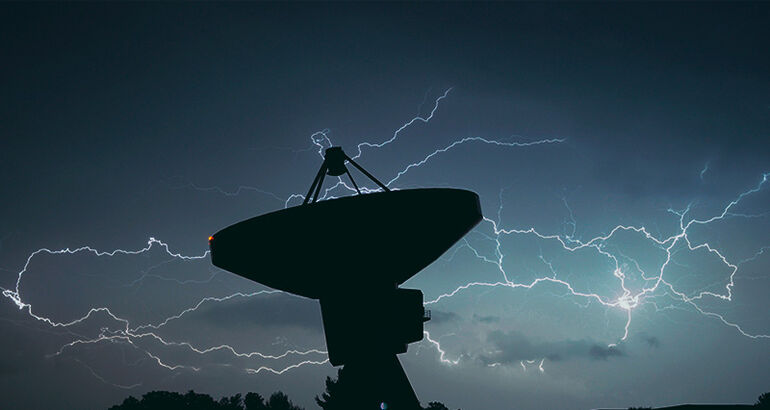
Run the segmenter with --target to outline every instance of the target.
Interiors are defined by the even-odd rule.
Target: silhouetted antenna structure
[[[325,175],[338,176],[346,173],[360,196],[360,190],[349,171],[345,165],[346,160],[386,192],[391,191],[375,177],[368,172],[351,158],[345,154],[341,147],[331,147],[325,150],[324,160],[309,190],[303,202],[303,205],[316,202],[322,186]],[[310,200],[312,193],[312,202]]]
[[[390,190],[336,146],[325,150],[324,160],[302,205],[283,209],[245,220],[223,229],[209,238],[212,263],[216,266],[267,286],[304,297],[319,300],[329,360],[333,366],[345,365],[338,382],[343,396],[339,408],[366,409],[417,410],[421,408],[417,397],[396,355],[406,352],[409,344],[423,339],[424,322],[431,319],[423,304],[423,293],[417,289],[403,289],[400,285],[436,260],[482,220],[478,194],[467,190],[440,188]],[[317,202],[326,174],[334,176],[348,175],[359,194]],[[379,186],[383,191],[362,193],[347,169],[345,162],[350,163]]]

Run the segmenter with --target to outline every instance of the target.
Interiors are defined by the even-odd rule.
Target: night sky
[[[5,3],[0,6],[0,393],[4,408],[104,408],[152,390],[196,391],[214,395],[281,390],[309,410],[335,368],[327,363],[318,302],[277,292],[213,267],[207,255],[207,236],[240,220],[300,203],[321,162],[320,149],[337,144],[391,188],[458,187],[478,192],[486,219],[445,255],[404,285],[422,290],[434,320],[426,323],[427,336],[400,358],[420,399],[467,410],[660,406],[688,402],[750,403],[770,385],[770,4],[402,4],[161,4],[127,3],[29,4]],[[340,185],[325,198],[353,194]],[[361,292],[365,292],[367,266],[361,266]],[[366,219],[353,231],[366,233]],[[329,259],[346,257],[343,247]]]

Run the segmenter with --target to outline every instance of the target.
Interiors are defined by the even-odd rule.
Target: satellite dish
[[[390,190],[344,153],[339,146],[326,149],[324,161],[312,184],[303,204],[252,218],[222,229],[209,238],[212,262],[216,266],[267,286],[301,296],[320,300],[330,363],[345,366],[352,390],[358,393],[349,400],[359,408],[378,408],[384,402],[390,409],[417,409],[420,404],[395,354],[406,352],[407,344],[423,339],[423,322],[430,318],[424,309],[422,291],[397,287],[434,261],[481,221],[482,217],[478,195],[466,190],[445,188]],[[326,174],[334,176],[348,175],[360,195],[317,201]],[[350,163],[380,186],[381,192],[361,194],[344,162]]]
[[[480,221],[479,196],[469,191],[454,189],[411,189],[397,191],[373,193],[335,199],[285,209],[249,219],[226,228],[213,235],[210,244],[213,262],[216,266],[271,287],[310,298],[320,299],[344,289],[357,282],[361,291],[400,285],[434,261]]]

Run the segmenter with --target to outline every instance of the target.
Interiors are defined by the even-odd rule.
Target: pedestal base
[[[419,410],[421,407],[416,395],[396,355],[376,357],[364,358],[347,363],[340,372],[334,399],[334,409],[348,409],[375,410],[379,409],[398,410]]]

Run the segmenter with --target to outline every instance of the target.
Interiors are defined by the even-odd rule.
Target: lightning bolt
[[[732,302],[735,275],[741,265],[759,258],[770,246],[759,248],[752,257],[734,263],[721,251],[707,242],[699,243],[692,238],[691,229],[735,217],[749,218],[764,217],[768,213],[754,214],[735,213],[733,209],[744,199],[759,192],[766,185],[770,173],[764,173],[756,186],[739,194],[716,214],[704,219],[690,218],[691,205],[682,210],[668,209],[679,221],[679,231],[669,236],[654,235],[647,226],[617,225],[605,234],[586,240],[575,238],[577,223],[567,200],[562,198],[570,216],[564,224],[572,228],[565,233],[543,233],[533,227],[503,228],[500,215],[503,209],[502,192],[496,220],[486,217],[474,232],[494,245],[493,255],[485,254],[464,238],[450,256],[467,247],[480,264],[492,264],[499,273],[499,281],[469,281],[448,292],[440,294],[425,302],[425,307],[438,304],[463,292],[486,288],[505,288],[526,290],[548,283],[561,287],[573,298],[596,302],[609,309],[617,309],[626,314],[626,321],[615,342],[623,342],[628,338],[634,309],[647,303],[662,311],[655,300],[666,295],[752,339],[768,339],[770,335],[747,332],[738,324],[702,306],[700,302],[705,299]],[[49,356],[61,356],[66,351],[88,345],[115,343],[130,346],[159,366],[170,371],[183,370],[199,372],[201,367],[164,360],[154,345],[200,355],[224,351],[234,358],[267,362],[294,360],[290,364],[279,366],[264,364],[241,368],[247,374],[271,373],[280,375],[303,366],[328,364],[327,352],[319,349],[290,349],[278,354],[267,354],[256,351],[242,352],[227,344],[202,347],[187,341],[168,340],[158,332],[169,323],[178,320],[208,304],[222,303],[237,298],[251,298],[280,292],[265,290],[249,293],[236,292],[225,296],[209,296],[156,323],[134,324],[105,306],[92,308],[80,317],[69,321],[58,321],[35,312],[31,304],[25,301],[20,290],[22,280],[34,257],[41,254],[58,255],[90,254],[96,257],[111,257],[117,255],[139,255],[158,247],[171,259],[192,263],[208,260],[209,252],[190,256],[172,251],[167,243],[151,237],[146,246],[135,250],[102,251],[90,246],[54,250],[42,248],[32,252],[19,272],[13,289],[0,288],[5,299],[35,320],[55,329],[62,329],[74,338]],[[539,258],[551,274],[520,283],[503,268],[506,256],[501,239],[512,235],[530,237],[537,241],[556,244],[567,253],[590,251],[609,261],[614,268],[605,275],[617,284],[617,295],[609,297],[580,288],[558,274],[552,263],[541,254]],[[717,258],[730,272],[723,292],[705,290],[689,293],[678,289],[667,278],[667,269],[674,264],[673,256],[682,249],[705,252]],[[386,185],[395,189],[394,185],[409,172],[430,163],[436,157],[469,144],[482,144],[501,149],[518,149],[564,143],[565,138],[552,138],[530,141],[516,141],[509,138],[498,139],[479,136],[465,136],[422,155],[418,160],[404,165],[391,176]],[[665,259],[655,271],[647,272],[633,259],[608,246],[608,241],[622,232],[633,234],[664,251]],[[429,124],[453,89],[449,88],[436,98],[428,115],[417,115],[401,125],[389,137],[378,142],[362,142],[356,145],[354,160],[366,153],[396,142],[404,130],[416,124]],[[189,182],[175,188],[211,192],[234,197],[250,191],[265,195],[283,203],[285,207],[305,197],[297,193],[285,197],[256,187],[240,186],[231,192],[215,186],[203,187]],[[75,332],[74,327],[100,315],[108,318],[116,325],[102,328],[96,336],[88,337]],[[459,365],[464,356],[451,359],[439,341],[425,331],[425,343],[436,349],[439,361],[447,365]],[[329,128],[313,133],[310,137],[312,147],[323,157],[323,150],[333,145]],[[330,199],[356,190],[338,177],[337,181],[323,192],[322,199]],[[217,272],[205,281],[179,281],[150,273],[164,263],[146,269],[139,278],[125,286],[133,286],[149,276],[181,284],[209,282]],[[645,285],[636,291],[626,284],[630,273],[622,261],[630,261]],[[536,364],[539,371],[544,372],[545,358],[520,361],[523,371]],[[110,383],[86,364],[81,362],[99,380]],[[361,192],[375,192],[380,188],[361,186]],[[141,384],[121,385],[109,383],[121,388],[135,388]],[[708,162],[700,173],[701,180],[708,169]],[[489,367],[498,367],[500,363],[491,363]]]
[[[175,320],[179,319],[207,303],[223,302],[235,298],[247,298],[282,292],[274,290],[265,290],[249,293],[238,292],[222,297],[205,297],[194,305],[164,319],[158,323],[147,323],[132,327],[128,319],[122,317],[115,313],[108,307],[94,307],[79,318],[69,321],[59,321],[37,314],[30,303],[24,301],[20,288],[22,280],[35,256],[42,254],[57,255],[73,255],[81,253],[89,253],[97,257],[111,257],[117,255],[138,255],[148,252],[155,247],[161,248],[166,254],[174,259],[190,262],[205,260],[210,255],[208,250],[202,254],[189,256],[171,251],[168,244],[151,236],[145,247],[135,250],[120,249],[109,251],[101,251],[90,246],[53,250],[46,248],[38,249],[29,255],[24,266],[18,273],[14,290],[0,287],[3,297],[9,300],[20,310],[25,312],[32,318],[54,328],[68,329],[85,322],[99,314],[105,315],[120,326],[116,328],[103,327],[96,337],[89,338],[74,332],[69,332],[76,339],[63,345],[49,357],[59,356],[67,350],[80,346],[104,343],[123,343],[137,350],[161,367],[170,370],[186,369],[193,371],[200,371],[201,367],[169,363],[148,348],[141,346],[139,342],[145,339],[152,340],[166,347],[177,347],[202,355],[218,351],[225,351],[238,358],[267,360],[273,361],[311,355],[326,356],[327,352],[319,349],[300,350],[292,349],[277,355],[271,355],[258,352],[240,352],[231,346],[226,344],[202,348],[196,346],[191,343],[167,340],[155,332]],[[323,360],[305,360],[282,367],[262,365],[256,370],[249,368],[243,369],[248,373],[267,371],[279,374],[305,365],[326,363],[328,359]],[[81,361],[76,360],[98,379],[116,387],[128,389],[137,387],[142,384],[122,385],[108,382],[92,368]]]
[[[493,288],[500,287],[530,289],[542,283],[552,283],[562,286],[573,296],[590,299],[608,308],[616,308],[625,311],[627,319],[619,340],[624,342],[628,337],[632,319],[632,310],[645,303],[647,298],[658,296],[661,290],[666,290],[678,300],[690,306],[702,315],[715,319],[739,332],[743,336],[754,339],[769,339],[770,335],[747,332],[737,323],[728,320],[718,313],[704,309],[697,301],[706,298],[713,298],[724,301],[732,301],[735,278],[739,265],[757,258],[770,248],[766,246],[761,248],[751,257],[736,263],[730,262],[724,253],[707,243],[695,243],[688,233],[693,226],[704,226],[739,214],[731,214],[730,210],[747,197],[757,193],[767,184],[770,173],[763,173],[756,186],[739,194],[722,208],[721,212],[704,219],[686,219],[692,205],[681,211],[668,210],[678,217],[679,230],[676,234],[666,237],[656,237],[645,226],[617,225],[606,234],[584,241],[568,236],[553,234],[544,234],[533,228],[501,228],[499,221],[484,217],[483,221],[491,227],[494,235],[488,238],[494,241],[496,258],[490,258],[483,255],[466,241],[462,245],[471,248],[475,257],[485,263],[494,263],[501,275],[501,280],[492,282],[469,282],[424,303],[427,307],[472,288]],[[567,281],[556,277],[553,267],[549,266],[554,275],[549,277],[540,277],[526,283],[519,283],[510,279],[503,266],[505,254],[501,250],[500,238],[509,235],[529,235],[539,240],[555,242],[564,250],[571,253],[588,248],[615,264],[611,273],[618,281],[620,296],[613,298],[603,297],[599,294],[577,290]],[[689,251],[704,250],[717,257],[720,262],[730,270],[727,283],[724,287],[724,292],[701,291],[690,295],[678,289],[666,279],[666,269],[671,264],[676,245],[685,246]],[[647,275],[637,262],[635,266],[645,281],[653,281],[652,285],[643,287],[640,291],[634,292],[626,287],[626,275],[623,271],[620,256],[607,250],[606,243],[619,232],[632,232],[665,251],[665,259],[656,272]],[[450,365],[458,362],[445,359],[446,353],[436,340],[428,339],[440,351],[440,360]],[[501,200],[498,219],[503,206]],[[609,343],[608,347],[614,347],[617,343]],[[542,372],[542,361],[539,368]]]

